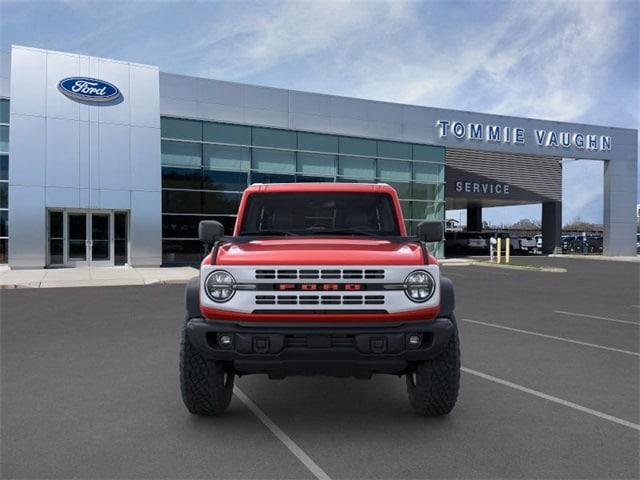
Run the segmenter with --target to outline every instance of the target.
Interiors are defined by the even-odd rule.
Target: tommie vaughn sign
[[[450,135],[460,140],[480,142],[514,144],[526,144],[526,132],[525,128],[497,125],[487,125],[480,123],[464,123],[459,121],[437,120],[436,125],[440,138],[446,138]],[[534,129],[534,140],[538,146],[545,148],[573,148],[595,151],[611,151],[612,138],[609,136],[539,129]]]
[[[61,80],[58,84],[58,88],[64,95],[75,99],[93,102],[108,102],[118,99],[121,95],[120,90],[114,85],[108,82],[94,78],[84,77],[70,77]]]

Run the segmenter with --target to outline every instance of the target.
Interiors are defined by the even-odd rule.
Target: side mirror
[[[198,230],[199,236],[200,241],[206,244],[211,245],[224,236],[224,227],[220,222],[211,220],[200,221]]]
[[[439,221],[424,221],[419,223],[417,227],[417,235],[420,240],[426,242],[434,242],[441,241],[444,235],[443,222]]]

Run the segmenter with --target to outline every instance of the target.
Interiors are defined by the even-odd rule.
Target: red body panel
[[[253,314],[231,312],[227,310],[214,309],[201,306],[201,312],[205,318],[212,319],[243,322],[290,322],[294,323],[311,322],[324,322],[343,323],[350,322],[355,323],[360,322],[364,323],[369,322],[396,322],[418,320],[431,320],[435,318],[439,311],[439,307],[409,311],[401,313],[391,314],[384,313],[380,314],[322,314]]]
[[[257,240],[240,244],[228,243],[220,246],[215,264],[224,265],[418,265],[423,264],[423,255],[419,245],[411,242],[403,243],[395,243],[384,240],[355,238],[343,238],[312,237],[302,238],[289,237],[285,238]]]

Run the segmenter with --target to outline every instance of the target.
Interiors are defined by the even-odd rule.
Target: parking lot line
[[[606,350],[617,352],[640,357],[640,353],[636,352],[630,351],[584,342],[579,341],[566,338],[549,335],[532,331],[519,329],[511,327],[484,322],[465,318],[460,319],[460,320],[481,325],[521,333],[547,338],[585,346]]]
[[[301,448],[281,429],[241,390],[235,385],[234,393],[249,409],[299,460],[318,480],[332,480]]]
[[[640,325],[640,323],[638,322],[623,320],[606,317],[592,315],[572,312],[562,311],[557,311],[556,309],[555,313],[557,313],[572,316],[582,317],[602,320],[615,322],[636,325]]]
[[[490,375],[464,367],[460,367],[462,371],[469,374],[521,391],[547,400],[600,418],[640,431],[640,425],[596,410],[591,409],[569,401],[531,389],[527,387]]]

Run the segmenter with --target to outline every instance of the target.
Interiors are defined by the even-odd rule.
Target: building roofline
[[[484,115],[499,118],[522,121],[535,121],[592,128],[601,128],[618,130],[630,132],[638,132],[637,128],[620,127],[608,125],[556,120],[543,118],[508,115],[486,112],[456,109],[452,109],[447,107],[431,106],[388,101],[359,97],[333,94],[313,91],[290,89],[289,88],[226,80],[168,72],[160,70],[160,75],[168,75],[190,79],[219,82],[230,85],[255,87],[287,92],[297,94],[308,94],[326,97],[360,101],[364,102],[382,104],[397,107],[415,108],[431,110],[445,110],[454,114],[475,115]]]
[[[494,113],[454,109],[443,107],[421,105],[387,101],[326,93],[300,90],[256,84],[210,78],[163,71],[157,66],[153,65],[95,56],[82,53],[67,52],[43,48],[12,44],[11,49],[16,48],[28,50],[41,51],[65,55],[77,55],[96,58],[107,61],[117,62],[155,69],[159,71],[160,76],[167,75],[192,79],[219,82],[231,85],[255,87],[300,94],[307,94],[373,103],[404,108],[414,108],[430,110],[444,110],[453,114],[470,115],[485,115],[500,119],[519,121],[534,121],[552,123],[560,125],[568,125],[589,128],[598,128],[622,131],[638,135],[638,129],[599,124],[594,124],[578,122],[562,121],[550,119],[498,114]],[[0,52],[8,52],[3,48]]]

